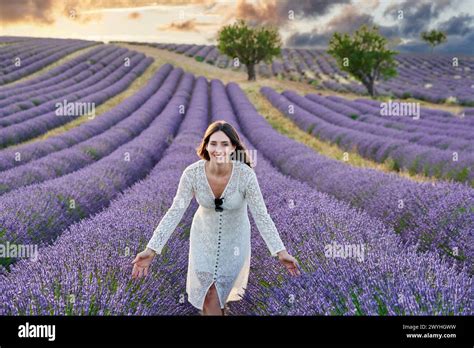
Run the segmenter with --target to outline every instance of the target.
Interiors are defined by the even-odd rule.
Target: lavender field
[[[327,75],[319,88],[363,94],[360,84],[348,80],[324,51],[284,48],[282,61],[259,65],[258,73],[268,78],[256,92],[260,101],[296,125],[301,132],[372,162],[390,165],[390,171],[359,167],[326,156],[275,129],[253,103],[244,80],[233,81],[215,74],[203,76],[162,59],[164,49],[186,55],[196,68],[204,62],[220,68],[232,68],[232,61],[211,45],[163,44],[135,45],[135,49],[95,41],[2,36],[0,40],[0,268],[0,315],[197,315],[197,310],[186,301],[186,273],[191,222],[198,205],[194,199],[162,252],[153,262],[150,275],[140,280],[131,279],[132,259],[143,249],[171,205],[183,170],[198,159],[195,151],[209,123],[222,119],[234,125],[248,149],[257,154],[256,172],[267,208],[288,250],[297,258],[303,275],[292,278],[269,254],[253,218],[251,271],[247,290],[242,300],[230,303],[231,315],[324,315],[328,316],[473,315],[474,235],[474,111],[474,58],[466,58],[458,69],[445,69],[446,57],[407,55],[398,58],[400,77],[378,86],[382,95],[444,103],[450,96],[464,111],[462,117],[445,109],[422,106],[414,117],[399,116],[381,117],[381,100],[309,93],[264,84],[272,80],[309,82]],[[144,76],[148,77],[136,92],[98,115],[93,109],[122,94]],[[82,118],[81,124],[42,138],[47,133]],[[399,174],[403,171],[424,177],[422,182]],[[22,57],[20,67],[11,66],[12,57]],[[413,84],[412,66],[422,66]],[[155,58],[140,51],[145,46],[156,54]],[[84,109],[74,109],[71,105],[84,105]],[[352,255],[338,252],[353,249]],[[49,65],[67,57],[53,68]],[[26,250],[24,256],[11,252]]]
[[[414,98],[435,103],[450,102],[468,106],[474,105],[474,58],[470,56],[455,57],[447,56],[435,56],[428,54],[401,54],[397,59],[399,77],[389,81],[381,81],[376,88],[380,95],[402,98]],[[318,88],[347,93],[368,94],[363,86],[338,67],[335,60],[323,50],[298,48],[294,49],[282,49],[281,57],[274,59],[270,65],[262,62],[257,67],[258,74],[262,77],[278,76],[280,78],[300,81],[312,84]],[[246,66],[233,58],[219,52],[215,45],[175,44],[166,44],[158,43],[151,46],[172,51],[194,58],[198,61],[214,65],[220,68],[241,71],[246,71]]]

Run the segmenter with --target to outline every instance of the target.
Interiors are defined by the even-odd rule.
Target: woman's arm
[[[182,218],[183,214],[187,209],[193,197],[193,191],[191,178],[189,173],[186,169],[181,176],[175,197],[174,197],[172,205],[164,216],[155,230],[153,235],[146,247],[152,250],[157,254],[160,254],[164,246]]]
[[[246,184],[245,196],[254,219],[258,228],[260,234],[264,240],[272,256],[278,256],[278,252],[286,249],[281,239],[273,221],[268,213],[259,185],[256,174],[252,169],[247,185]]]

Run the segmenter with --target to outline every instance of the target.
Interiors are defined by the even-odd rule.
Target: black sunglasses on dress
[[[223,203],[223,198],[215,198],[215,206],[216,204],[215,210],[218,212],[222,212],[223,210],[223,208],[221,207]]]

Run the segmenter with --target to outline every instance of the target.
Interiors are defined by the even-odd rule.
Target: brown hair
[[[211,135],[219,131],[223,131],[229,138],[233,146],[236,146],[235,151],[232,152],[230,156],[232,160],[237,160],[243,162],[253,169],[253,163],[250,158],[248,151],[242,142],[237,132],[233,126],[223,120],[219,120],[210,124],[206,130],[203,138],[200,144],[196,149],[196,151],[199,157],[208,161],[211,159],[208,152],[206,149],[208,143]]]

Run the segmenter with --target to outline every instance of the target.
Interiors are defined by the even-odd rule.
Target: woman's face
[[[217,131],[211,135],[208,143],[206,148],[209,154],[211,160],[217,164],[230,163],[230,157],[231,153],[235,150],[236,146],[232,144],[228,136],[222,131]]]

